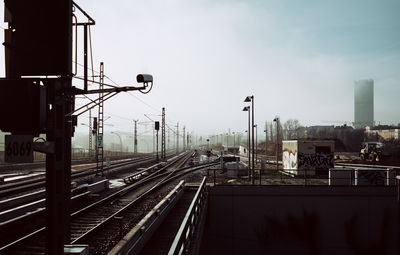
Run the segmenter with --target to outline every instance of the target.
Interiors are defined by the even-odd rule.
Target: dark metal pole
[[[84,26],[84,91],[87,92],[88,88],[88,53],[87,44],[88,46],[87,39],[87,33],[88,35],[87,29],[88,25],[86,23]]]
[[[71,85],[71,78],[66,78],[50,82],[52,84],[47,84],[47,88],[49,104],[52,104],[52,108],[48,110],[47,130],[46,135],[47,141],[54,143],[55,153],[51,154],[46,154],[46,254],[63,254],[63,245],[70,242],[70,190],[71,168],[71,142],[72,122],[70,116],[65,117],[66,114],[72,110],[72,103],[71,96],[66,96],[65,92]]]
[[[267,159],[267,139],[268,141],[267,137],[268,139],[267,131],[268,133],[267,126],[267,122],[265,122],[265,131],[264,129],[265,133],[265,151],[266,161]]]
[[[165,123],[165,109],[163,106],[162,111],[162,137],[161,154],[161,158],[164,159],[166,158],[166,139],[165,128],[166,130]]]
[[[251,180],[251,166],[250,149],[250,109],[248,109],[248,166],[249,170],[248,177],[249,175],[249,180]]]
[[[155,126],[154,125],[156,124],[153,124],[153,154],[155,151]]]
[[[279,131],[278,120],[280,119],[276,118],[276,168],[277,172],[279,170],[278,167],[278,155],[279,143],[278,138],[279,140]]]
[[[156,138],[156,156],[157,162],[159,160],[158,149],[158,131],[157,129]]]
[[[46,85],[48,104],[47,102],[46,140],[54,143],[55,153],[46,153],[46,218],[46,254],[52,254],[59,255],[64,254],[63,248],[65,244],[70,243],[70,213],[71,179],[71,148],[72,120],[71,116],[65,117],[73,108],[73,97],[67,93],[72,87],[72,75],[61,78],[52,80],[47,80]],[[72,0],[66,0],[61,5],[65,9],[68,28],[63,32],[67,34],[68,46],[65,50],[68,57],[68,74],[72,74]]]
[[[177,126],[176,139],[176,154],[180,153],[179,152],[179,123],[177,123],[177,124],[176,128]]]
[[[258,126],[257,124],[255,125],[256,129],[256,141],[255,145],[256,149],[255,151],[256,157],[256,165],[258,161]]]
[[[133,150],[134,154],[137,154],[137,121],[139,120],[134,120],[134,152]]]
[[[254,148],[255,150],[254,145],[254,96],[252,96],[252,184],[254,184],[254,168],[255,170],[254,165]]]

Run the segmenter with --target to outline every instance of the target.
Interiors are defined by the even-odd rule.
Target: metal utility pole
[[[267,156],[267,146],[268,136],[267,121],[265,123],[265,131],[264,129],[265,135],[265,156]]]
[[[187,150],[186,149],[185,144],[185,125],[183,128],[183,151]]]
[[[254,96],[251,96],[252,106],[252,184],[254,185],[255,182],[254,177],[255,166],[254,157],[254,139]]]
[[[47,121],[48,128],[46,134],[46,141],[54,143],[55,153],[46,155],[46,218],[47,222],[46,227],[46,254],[62,254],[63,245],[69,243],[70,237],[70,198],[71,166],[71,138],[72,124],[69,118],[64,117],[72,110],[72,100],[71,96],[63,95],[67,88],[71,87],[71,81],[68,77],[63,80],[52,85],[53,89],[48,89],[48,96],[49,102],[53,107],[47,113],[48,123]]]
[[[92,125],[91,118],[92,120],[91,114],[91,110],[89,110],[89,143],[88,147],[89,153],[89,157],[91,160],[92,156],[92,135],[93,137],[92,130]]]
[[[279,126],[278,121],[279,123],[279,117],[277,117],[272,120],[276,122],[276,147],[275,145],[276,149],[276,168],[277,172],[279,170],[278,167],[278,155],[279,143],[278,138],[279,140]]]
[[[138,120],[134,120],[134,142],[133,146],[134,144],[133,148],[134,146],[133,150],[134,154],[137,154],[137,124]]]
[[[255,149],[256,158],[256,163],[257,165],[258,157],[258,128],[257,124],[255,125],[256,131],[256,146],[255,144],[256,150]]]
[[[100,64],[100,72],[99,93],[99,97],[100,101],[98,107],[98,115],[97,136],[97,147],[96,162],[97,170],[96,175],[100,175],[103,176],[103,165],[104,155],[103,146],[104,124],[104,102],[103,98],[104,94],[103,89],[104,91],[104,64],[102,61]]]
[[[248,166],[249,174],[248,172],[249,180],[251,179],[251,170],[250,166],[251,162],[250,157],[250,106],[245,106],[243,109],[243,111],[247,111],[248,113],[248,128],[247,133],[248,131],[248,137],[247,141],[248,145]],[[245,103],[246,102],[248,102],[246,97]]]
[[[159,121],[155,121],[154,124],[155,129],[154,127],[155,131],[156,129],[156,158],[157,162],[159,160],[158,147],[158,137],[159,125]]]
[[[152,129],[153,137],[153,152],[154,154],[156,149],[155,144],[155,126],[154,122],[152,126],[153,130]]]
[[[0,115],[2,119],[0,123],[0,131],[11,132],[11,139],[16,139],[21,135],[26,137],[19,145],[30,144],[28,153],[35,151],[46,153],[45,220],[45,242],[46,254],[57,255],[64,254],[64,245],[71,243],[70,229],[71,169],[71,139],[78,115],[99,105],[99,121],[96,147],[102,151],[95,156],[101,156],[101,162],[97,157],[98,165],[102,170],[103,142],[103,101],[123,91],[138,90],[146,94],[152,89],[153,79],[151,75],[141,74],[137,76],[137,83],[143,83],[142,87],[115,87],[107,89],[103,88],[104,79],[103,64],[101,66],[100,89],[87,91],[87,26],[94,25],[95,21],[75,3],[71,0],[50,1],[5,0],[5,22],[9,23],[5,32],[6,69],[6,79],[0,79]],[[72,86],[72,77],[76,78],[77,65],[73,71],[72,64],[73,15],[72,11],[80,10],[89,21],[81,23],[75,20],[76,27],[84,25],[84,90]],[[74,106],[75,95],[82,94],[98,94],[101,90],[100,97],[77,109]],[[46,141],[38,143],[32,141],[34,137],[46,133]],[[26,160],[34,159],[32,155],[26,155]],[[8,106],[13,106],[13,109],[3,110]],[[21,146],[15,147],[22,153]],[[152,86],[146,91],[149,82]],[[88,109],[89,103],[94,105]],[[20,78],[22,77],[37,77],[35,78]],[[11,250],[8,254],[15,254]],[[107,93],[104,99],[103,92]],[[79,59],[73,59],[77,63]],[[80,114],[75,114],[81,110]]]
[[[253,150],[255,149],[254,146],[254,95],[250,96],[247,96],[244,101],[245,102],[251,102],[252,104],[251,108],[252,112],[252,184],[254,184],[254,158],[255,160],[254,155],[255,151]],[[244,109],[243,109],[244,111],[246,110]]]
[[[177,126],[176,139],[176,154],[180,153],[179,152],[179,123],[177,123],[177,124],[176,128]]]
[[[98,148],[97,143],[98,145],[97,138],[97,128],[98,124],[97,117],[93,117],[93,124],[92,135],[96,136],[95,137],[95,155],[96,161],[97,163]]]
[[[164,159],[166,158],[166,143],[165,139],[166,134],[165,133],[166,129],[165,122],[165,109],[163,106],[162,111],[162,139],[161,154],[161,158]]]
[[[170,129],[168,129],[168,133],[167,144],[167,148],[170,149]]]

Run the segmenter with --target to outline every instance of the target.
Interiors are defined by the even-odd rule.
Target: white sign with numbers
[[[14,163],[33,163],[33,135],[5,135],[5,149],[4,156],[5,154],[4,160],[5,162]]]
[[[102,135],[98,135],[97,140],[97,147],[102,148],[103,146],[103,136]]]

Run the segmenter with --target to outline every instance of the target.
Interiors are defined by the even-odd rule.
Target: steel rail
[[[187,245],[191,238],[194,233],[195,229],[201,215],[204,203],[206,197],[205,193],[206,181],[206,177],[204,177],[188,209],[180,227],[175,237],[170,249],[168,253],[169,255],[182,254],[186,254],[185,250],[187,250]]]
[[[12,195],[19,192],[24,192],[32,189],[36,189],[44,187],[45,183],[45,178],[36,178],[38,179],[25,180],[25,181],[13,183],[6,186],[0,186],[0,194],[2,197]],[[126,165],[133,164],[149,163],[155,160],[150,156],[146,156],[144,157],[136,158],[121,162],[117,162],[113,164],[107,169],[104,171],[111,172],[115,169]],[[95,167],[89,167],[91,168],[86,168],[77,172],[72,173],[72,178],[74,179],[88,176],[96,174]]]
[[[124,194],[128,192],[128,187],[125,188],[109,196],[108,197],[96,202],[95,203],[80,210],[71,214],[71,219],[77,217],[82,213],[93,208],[102,204],[120,197]],[[38,235],[42,234],[45,229],[45,227],[35,231],[35,235],[29,234],[9,244],[2,247],[0,247],[0,253],[11,249],[25,242],[29,241],[30,238],[34,238]],[[172,165],[172,164],[176,162],[173,159],[167,166],[157,171],[157,173],[161,173],[164,170]],[[130,186],[131,190],[137,187],[146,181],[144,180],[131,185]],[[153,178],[156,176],[152,175],[145,179],[148,179]],[[161,176],[167,174],[163,172]],[[177,161],[181,158],[177,158],[176,160]],[[140,196],[142,197],[145,195],[143,194]]]
[[[196,171],[203,168],[207,167],[211,165],[216,163],[209,163],[211,164],[193,167],[190,170],[175,176],[170,175],[174,172],[169,173],[169,175],[161,181],[154,185],[149,189],[145,192],[140,195],[134,200],[133,200],[128,204],[111,215],[103,221],[82,235],[78,238],[72,241],[71,244],[80,243],[84,243],[87,238],[92,234],[98,231],[108,223],[113,220],[117,217],[119,217],[151,193],[160,187],[164,184],[168,182],[176,179],[190,172]],[[166,174],[165,172],[164,175]]]

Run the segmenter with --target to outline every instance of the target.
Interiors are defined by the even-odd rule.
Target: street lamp
[[[252,184],[254,184],[254,97],[253,95],[251,96],[247,96],[244,101],[245,102],[251,102],[252,104],[252,109],[251,107],[252,113],[252,146]]]
[[[276,169],[278,172],[278,149],[279,145],[278,138],[279,126],[278,128],[279,117],[275,117],[273,121],[276,122]]]
[[[264,129],[265,135],[265,155],[267,158],[267,139],[268,141],[267,136],[267,126],[265,130]]]
[[[248,172],[249,180],[251,175],[250,170],[250,163],[251,165],[250,156],[250,106],[245,106],[243,109],[243,111],[247,111],[248,113],[248,131],[247,129],[248,136],[248,140],[247,138],[248,144],[248,166],[249,174]]]
[[[122,149],[123,151],[122,144],[122,140],[121,136],[117,133],[115,132],[111,132],[111,134],[114,134],[118,136],[120,140],[120,151],[122,155]]]
[[[256,165],[258,161],[258,131],[257,124],[254,125],[256,129],[256,144],[255,148],[256,147],[255,151],[256,157]]]

